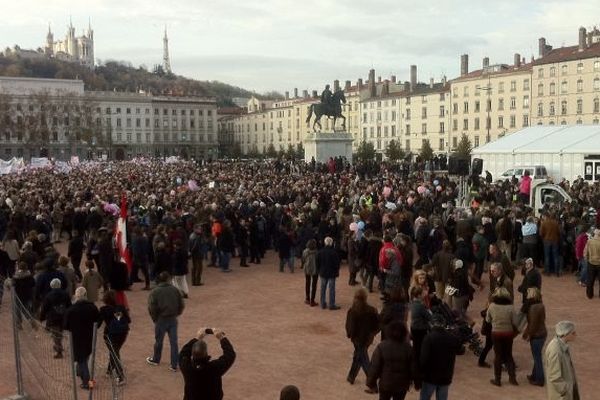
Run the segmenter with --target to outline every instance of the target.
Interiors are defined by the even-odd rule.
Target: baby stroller
[[[467,348],[477,356],[481,355],[482,347],[479,337],[480,335],[471,328],[468,323],[458,317],[445,302],[440,302],[431,308],[432,313],[441,316],[445,322],[445,326],[446,330],[459,339],[463,346],[463,350],[461,354],[465,353]]]

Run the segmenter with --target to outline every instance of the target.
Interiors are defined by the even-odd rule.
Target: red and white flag
[[[127,266],[128,271],[130,274],[132,266],[130,254],[129,249],[127,245],[127,201],[126,196],[124,193],[121,200],[121,205],[119,218],[118,218],[115,230],[115,240],[117,251],[118,251],[119,261],[124,262]]]

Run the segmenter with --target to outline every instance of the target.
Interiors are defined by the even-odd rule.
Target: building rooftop
[[[558,48],[551,50],[543,57],[537,60],[532,64],[539,65],[583,59],[596,57],[600,57],[600,43],[593,43],[580,51],[578,45]]]
[[[465,80],[469,80],[481,78],[486,77],[493,77],[502,75],[506,75],[516,73],[528,72],[532,69],[533,63],[532,62],[523,64],[515,68],[514,65],[503,64],[499,64],[491,65],[489,67],[476,70],[470,72],[463,76],[459,76],[451,81],[454,82]]]

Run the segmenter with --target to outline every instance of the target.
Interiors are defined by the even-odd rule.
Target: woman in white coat
[[[580,400],[576,376],[569,351],[569,343],[573,341],[576,336],[575,327],[573,323],[569,321],[561,321],[555,326],[556,337],[549,342],[546,348],[544,360],[546,373],[546,382],[548,394],[548,400]]]

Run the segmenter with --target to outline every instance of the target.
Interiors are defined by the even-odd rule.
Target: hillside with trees
[[[253,92],[218,81],[200,81],[165,72],[161,66],[155,66],[151,72],[146,66],[135,67],[128,63],[113,61],[107,61],[99,64],[93,70],[81,65],[55,59],[43,58],[27,58],[9,54],[0,55],[0,76],[69,79],[80,79],[84,81],[86,90],[116,91],[123,92],[135,92],[141,90],[155,94],[166,94],[182,96],[207,96],[216,97],[219,106],[233,106],[232,98],[255,96],[259,98],[268,98],[281,97],[277,92],[270,92],[265,95],[258,95]]]

